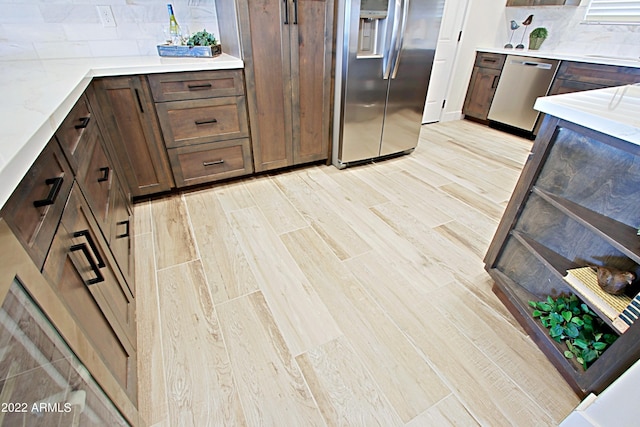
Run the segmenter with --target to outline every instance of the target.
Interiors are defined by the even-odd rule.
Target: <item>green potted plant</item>
[[[529,36],[529,50],[538,50],[543,42],[548,36],[548,30],[544,27],[538,27],[531,32]]]

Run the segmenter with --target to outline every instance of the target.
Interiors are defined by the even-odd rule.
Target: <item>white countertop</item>
[[[640,145],[640,84],[631,85],[550,96],[538,98],[534,105],[535,109],[545,113],[615,137],[635,144]]]
[[[215,58],[172,58],[156,56],[142,57],[121,57],[19,61],[0,61],[0,115],[2,119],[0,129],[0,208],[4,204],[37,157],[91,81],[93,77],[187,71],[233,69],[244,68],[243,60],[223,54]]]
[[[608,65],[624,66],[636,68],[640,68],[640,57],[625,57],[590,54],[579,54],[571,53],[553,52],[542,50],[514,49],[483,47],[476,50],[482,52],[535,57],[549,59],[553,59],[569,61],[584,62]]]

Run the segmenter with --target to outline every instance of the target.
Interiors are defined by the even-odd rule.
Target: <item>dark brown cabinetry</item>
[[[564,357],[564,348],[549,337],[547,329],[532,317],[528,301],[541,301],[549,295],[580,294],[563,280],[567,269],[589,265],[604,265],[640,273],[640,237],[636,236],[638,225],[640,174],[637,166],[640,159],[640,147],[553,117],[547,116],[485,258],[486,268],[494,280],[496,292],[578,394],[599,393],[640,357],[640,323],[635,323],[585,371],[580,365]],[[592,308],[597,314],[601,310],[592,304]]]
[[[133,297],[126,284],[87,203],[78,187],[74,186],[70,194],[69,199],[43,269],[43,274],[53,286],[87,336],[91,339],[96,350],[133,402],[137,401],[135,305]]]
[[[548,94],[553,95],[601,88],[618,86],[640,82],[640,68],[623,67],[619,66],[588,63],[568,61],[562,61],[560,65],[554,81]]]
[[[145,195],[167,191],[174,186],[167,156],[163,145],[155,110],[145,75],[101,78],[94,80],[89,100],[102,121],[106,139],[113,147],[115,156],[122,169],[125,181],[132,197]]]
[[[148,76],[159,117],[172,170],[177,187],[181,187],[249,174],[253,172],[242,70],[208,72],[156,74]]]
[[[477,54],[475,63],[468,89],[463,108],[463,112],[465,116],[486,122],[491,105],[506,57],[506,55],[480,52]]]
[[[221,19],[236,19],[236,9],[247,80],[247,95],[255,171],[264,171],[309,162],[327,159],[329,154],[331,98],[334,0],[303,1],[285,0],[264,0],[260,1],[236,0],[235,8],[226,6],[219,9]],[[226,24],[221,30],[234,27]],[[225,37],[236,37],[230,34]]]

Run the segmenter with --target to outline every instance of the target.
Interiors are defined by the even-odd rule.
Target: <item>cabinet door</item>
[[[295,1],[292,5],[295,25],[291,25],[292,83],[293,121],[292,125],[293,151],[293,163],[298,164],[327,159],[329,155],[331,99],[331,82],[333,31],[333,0],[321,0],[319,1]]]
[[[123,280],[100,232],[90,210],[77,186],[73,187],[69,199],[43,269],[43,273],[75,318],[117,380],[133,401],[137,401],[135,303]]]
[[[117,158],[122,168],[132,196],[138,196],[166,191],[174,187],[166,152],[162,139],[155,110],[146,79],[139,76],[127,76],[97,79],[93,84],[95,101],[90,98],[91,104],[104,123],[103,127],[113,147]]]
[[[293,17],[289,5],[281,0],[238,0],[238,16],[241,32],[241,38],[244,54],[248,104],[255,171],[263,171],[292,165],[293,158],[291,126],[292,116],[291,94],[292,88],[290,45],[290,30]]]
[[[463,113],[467,116],[482,120],[487,120],[487,116],[494,96],[501,72],[501,70],[488,68],[474,67],[466,99],[464,104]]]
[[[132,294],[135,294],[134,267],[134,261],[133,216],[132,208],[128,202],[118,179],[114,177],[111,193],[111,205],[110,209],[111,223],[109,242],[109,246],[126,281]]]

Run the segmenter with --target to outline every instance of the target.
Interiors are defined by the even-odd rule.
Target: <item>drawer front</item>
[[[224,71],[205,71],[182,73],[153,74],[148,76],[154,100],[159,102],[233,96],[244,94],[244,86],[242,70],[226,70]]]
[[[577,81],[605,87],[618,86],[640,82],[640,68],[626,67],[610,65],[566,61],[562,61],[557,72],[556,78]]]
[[[174,148],[168,150],[177,186],[180,187],[249,174],[253,172],[249,138],[244,139],[204,144],[186,147]]]
[[[134,267],[134,261],[133,257],[134,251],[133,228],[133,214],[118,179],[114,179],[111,191],[111,200],[110,215],[112,219],[109,241],[109,246],[127,283],[132,294],[135,296]]]
[[[245,99],[244,97],[227,97],[223,98],[215,98],[191,101],[178,101],[167,103],[157,104],[157,109],[167,148],[172,148],[218,141],[248,137],[248,128]]]
[[[97,131],[95,120],[91,113],[86,97],[83,94],[76,104],[60,126],[56,133],[56,137],[74,172],[77,173],[81,163],[87,152],[86,145],[88,134]]]
[[[51,140],[29,170],[3,208],[1,214],[25,248],[38,268],[42,268],[45,258],[61,216],[74,179],[73,172],[60,148],[55,140]]]
[[[503,67],[506,59],[506,55],[493,53],[479,52],[476,57],[475,66],[487,68],[500,69],[500,71]]]

